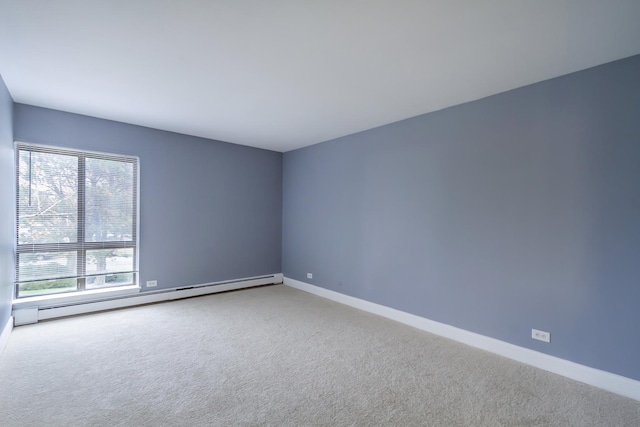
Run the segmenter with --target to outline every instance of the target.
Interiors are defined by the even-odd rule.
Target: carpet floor
[[[601,390],[281,285],[276,285],[62,319],[15,328],[0,359],[0,425],[7,426],[359,426],[640,426],[640,402]]]

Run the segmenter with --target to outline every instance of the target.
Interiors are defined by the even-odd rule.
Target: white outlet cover
[[[532,336],[531,334],[532,339],[534,339],[549,343],[550,343],[550,333],[548,332],[535,329],[532,329]]]
[[[307,273],[307,278],[309,279],[313,279],[313,274],[311,273]]]
[[[153,287],[157,286],[157,280],[150,280],[152,281],[147,281],[146,283],[146,287]]]

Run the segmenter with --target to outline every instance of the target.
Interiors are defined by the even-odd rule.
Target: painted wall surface
[[[640,381],[640,156],[640,55],[630,58],[284,154],[283,269],[285,276],[624,376]],[[532,327],[551,332],[551,344],[531,340]]]
[[[159,285],[151,290],[214,282],[281,272],[282,153],[237,145],[31,106],[15,104],[14,134],[17,140],[64,147],[139,156],[140,162],[140,282],[143,286],[147,280],[157,280]]]
[[[14,268],[15,200],[14,179],[13,175],[14,167],[13,130],[13,101],[0,75],[0,202],[0,325],[0,332],[5,325],[11,313],[11,305],[13,297]]]

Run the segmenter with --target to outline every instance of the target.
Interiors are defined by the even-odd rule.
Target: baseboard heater
[[[15,326],[37,323],[38,321],[81,314],[115,309],[205,295],[260,286],[283,283],[283,276],[280,272],[276,274],[204,284],[199,285],[187,286],[113,297],[63,303],[54,303],[43,301],[36,306],[15,308],[12,313]]]

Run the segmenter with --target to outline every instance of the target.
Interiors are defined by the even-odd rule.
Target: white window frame
[[[139,260],[139,190],[140,162],[138,156],[133,156],[66,148],[15,141],[15,170],[14,174],[16,194],[16,203],[15,272],[14,301],[27,303],[31,301],[56,300],[68,300],[72,301],[89,298],[93,295],[102,296],[131,293],[139,291],[139,276],[138,272]],[[76,196],[78,201],[77,242],[61,243],[20,244],[18,234],[20,209],[18,200],[19,190],[19,163],[21,150],[30,150],[34,152],[57,154],[73,156],[78,158],[78,191]],[[83,188],[85,184],[85,162],[87,158],[127,162],[133,164],[133,226],[131,240],[108,241],[102,242],[85,242],[84,234],[85,228],[85,192]],[[60,293],[54,293],[19,297],[19,255],[23,253],[46,252],[68,252],[77,250],[77,275],[73,277],[78,280],[76,290]],[[127,285],[105,286],[98,289],[86,290],[86,280],[88,276],[86,272],[86,251],[97,249],[121,249],[124,248],[133,248],[133,271],[126,271],[133,274],[132,283]]]

